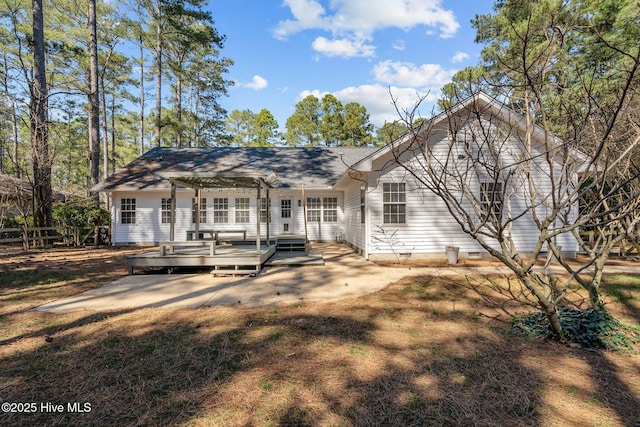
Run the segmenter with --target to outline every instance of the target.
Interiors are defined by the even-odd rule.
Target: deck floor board
[[[255,245],[223,245],[216,247],[216,254],[212,256],[209,253],[207,248],[175,248],[174,253],[168,253],[163,256],[156,250],[128,257],[129,274],[133,274],[134,267],[207,267],[224,266],[228,267],[247,266],[256,266],[261,268],[268,259],[276,252],[276,245],[262,245],[260,249],[260,253],[257,253]]]

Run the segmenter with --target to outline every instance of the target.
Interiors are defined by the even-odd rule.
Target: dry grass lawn
[[[97,250],[89,253],[63,250],[0,257],[0,398],[7,403],[36,402],[35,414],[0,413],[0,425],[49,426],[87,425],[212,426],[304,426],[437,425],[454,426],[640,426],[640,359],[637,348],[626,352],[594,351],[512,335],[509,330],[509,316],[524,309],[509,299],[507,292],[487,289],[485,278],[408,277],[366,297],[331,303],[303,303],[289,306],[247,309],[235,307],[188,310],[151,309],[99,313],[87,312],[56,314],[28,311],[32,307],[103,284],[126,273],[125,257],[134,250]],[[640,324],[640,276],[607,277],[606,296],[610,312],[628,323]],[[90,403],[90,412],[69,413],[67,403]],[[64,405],[63,413],[44,412],[41,404]],[[494,278],[505,290],[509,281]]]

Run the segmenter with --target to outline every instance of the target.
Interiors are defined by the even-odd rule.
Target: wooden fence
[[[96,245],[103,245],[110,244],[110,227],[100,226],[87,228],[75,227],[29,227],[7,228],[0,228],[0,244],[10,244],[21,243],[25,251],[31,248],[43,247],[58,244],[69,246],[80,246],[88,244]]]
[[[612,248],[612,254],[623,256],[640,256],[640,238],[636,237],[632,240],[625,238],[621,240]],[[582,239],[588,246],[592,248],[594,247],[597,236],[595,231],[581,231],[580,235]]]

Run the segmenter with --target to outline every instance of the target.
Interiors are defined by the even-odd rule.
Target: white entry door
[[[280,201],[280,211],[279,228],[278,232],[284,234],[294,234],[294,222],[293,207],[293,203],[291,198],[282,198]]]

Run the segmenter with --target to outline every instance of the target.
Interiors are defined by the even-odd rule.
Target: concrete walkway
[[[510,273],[504,266],[476,267],[402,268],[381,267],[356,255],[345,245],[322,245],[320,249],[325,259],[325,266],[281,267],[267,267],[257,277],[214,277],[208,273],[192,274],[133,275],[124,277],[102,287],[44,305],[34,309],[39,311],[64,312],[83,310],[101,311],[131,308],[163,307],[180,308],[195,308],[203,306],[238,305],[249,307],[293,303],[301,301],[328,301],[356,297],[375,292],[406,276],[426,275],[487,274]],[[609,266],[607,272],[640,272],[640,267]]]

